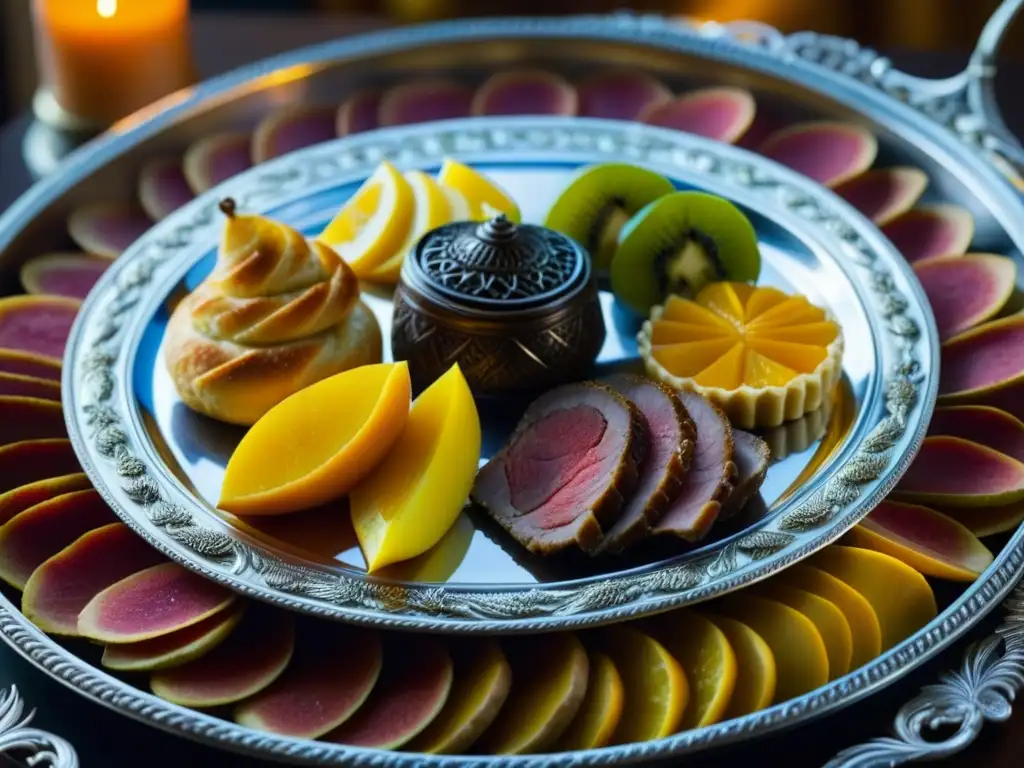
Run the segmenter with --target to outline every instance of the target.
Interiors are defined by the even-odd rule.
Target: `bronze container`
[[[394,299],[392,346],[395,359],[408,361],[414,388],[423,389],[457,362],[476,397],[525,395],[585,376],[604,343],[606,331],[588,254],[573,240],[553,230],[533,225],[516,225],[502,215],[488,222],[459,222],[443,226],[425,235],[405,261]]]

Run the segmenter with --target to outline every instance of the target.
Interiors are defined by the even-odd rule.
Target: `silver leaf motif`
[[[78,768],[79,764],[77,753],[70,743],[58,736],[30,726],[35,712],[24,714],[24,703],[16,687],[12,686],[0,692],[0,755],[24,758],[29,766],[43,768]]]

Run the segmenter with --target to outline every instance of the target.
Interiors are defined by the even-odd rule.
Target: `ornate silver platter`
[[[838,538],[890,491],[923,437],[936,394],[938,345],[930,313],[908,266],[867,220],[824,189],[754,155],[686,134],[624,123],[557,118],[502,118],[436,123],[375,132],[295,152],[227,182],[154,227],[107,271],[80,311],[65,360],[64,399],[71,438],[90,477],[122,518],[170,557],[234,589],[300,611],[368,624],[447,631],[511,631],[546,630],[615,621],[702,600],[768,576]],[[424,559],[432,565],[368,579],[344,513],[322,509],[307,517],[247,523],[215,510],[224,466],[241,433],[192,414],[177,398],[160,352],[170,302],[208,273],[223,224],[216,203],[231,196],[243,210],[260,211],[315,235],[383,157],[403,167],[435,169],[447,154],[481,167],[522,202],[524,220],[538,221],[573,169],[583,164],[615,158],[655,167],[681,185],[698,187],[732,199],[748,211],[758,230],[767,263],[760,282],[804,294],[833,311],[848,338],[841,385],[823,440],[788,448],[789,455],[771,467],[762,496],[768,511],[723,527],[712,540],[694,549],[649,553],[637,560],[532,558],[477,515],[463,520]],[[603,303],[609,334],[598,360],[598,373],[636,363],[635,326],[605,293]],[[484,429],[484,459],[497,448],[519,417],[515,405],[479,403]],[[392,307],[387,297],[375,297],[373,307],[388,338]]]

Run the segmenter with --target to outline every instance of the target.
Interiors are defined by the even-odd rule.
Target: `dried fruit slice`
[[[156,222],[165,218],[194,199],[194,194],[185,176],[181,159],[173,156],[149,161],[141,170],[138,183],[138,195],[140,204],[147,215]]]
[[[899,166],[870,170],[843,183],[835,188],[836,193],[879,226],[883,226],[912,208],[923,194],[928,184],[928,176],[919,169],[907,166]]]
[[[945,340],[996,316],[1006,304],[1012,294],[1016,280],[1016,265],[1010,258],[991,254],[969,254],[961,256],[936,257],[914,264],[914,271],[926,294],[933,312],[941,339]]]
[[[885,652],[922,628],[938,614],[935,597],[925,578],[911,567],[886,554],[854,547],[833,545],[823,549],[809,559],[809,564],[829,573],[858,591],[872,606],[878,619],[881,633],[881,651]]]
[[[208,653],[183,665],[155,672],[150,679],[151,690],[159,697],[182,706],[197,708],[209,708],[236,703],[255,695],[269,686],[283,673],[292,657],[295,641],[294,621],[291,614],[258,604],[248,606],[241,621],[227,638]]]
[[[736,686],[737,676],[737,660],[736,655],[725,633],[709,619],[691,610],[681,609],[671,612],[651,622],[650,630],[680,664],[687,677],[690,698],[682,720],[680,730],[706,727],[724,719]]]
[[[457,82],[445,79],[419,79],[395,86],[386,91],[381,98],[378,111],[379,124],[384,127],[394,126],[470,116],[473,97],[473,90]]]
[[[447,157],[437,175],[437,182],[443,187],[460,192],[469,203],[475,218],[489,219],[502,214],[515,223],[519,223],[521,219],[520,210],[511,195],[479,171],[467,165]]]
[[[95,490],[83,490],[64,494],[36,505],[20,513],[0,528],[0,578],[18,589],[22,589],[32,574],[41,564],[67,547],[88,531],[116,522],[117,518],[106,503]]]
[[[763,638],[747,625],[732,618],[715,614],[704,614],[705,618],[713,622],[724,634],[736,656],[738,671],[733,692],[731,696],[723,719],[732,719],[763,709],[770,705],[775,697],[777,671],[773,652]]]
[[[305,147],[329,141],[336,138],[336,108],[307,104],[284,107],[270,114],[257,125],[252,137],[253,162],[258,164]]]
[[[593,75],[577,84],[577,90],[579,98],[579,116],[586,117],[625,120],[635,120],[645,108],[671,99],[672,93],[660,80],[644,72],[633,70],[614,70]]]
[[[579,639],[569,632],[528,637],[515,637],[502,642],[512,668],[512,685],[510,693],[497,718],[474,746],[485,753],[497,755],[534,753],[543,752],[552,747],[567,728],[579,710],[585,696],[589,670],[587,653]]]
[[[30,294],[63,296],[80,300],[84,299],[98,279],[111,263],[102,257],[71,253],[54,253],[38,256],[29,260],[21,268],[20,279],[25,291]]]
[[[829,678],[829,662],[825,644],[814,623],[800,612],[778,601],[744,593],[733,594],[708,606],[714,611],[725,613],[753,629],[768,645],[775,660],[777,673],[774,703],[780,703],[804,694],[826,683]]]
[[[993,555],[970,530],[951,518],[926,507],[884,500],[856,527],[847,534],[848,543],[853,546],[876,550],[893,556],[927,576],[958,581],[973,581],[992,563]]]
[[[252,166],[250,134],[244,133],[224,133],[211,135],[198,140],[187,149],[183,158],[183,172],[192,191],[198,195],[247,170]]]
[[[1024,464],[991,448],[958,437],[934,436],[925,439],[920,450],[896,487],[894,494],[903,500],[925,504],[937,504],[955,507],[973,507],[996,506],[1024,500]]]
[[[64,494],[76,491],[87,490],[93,487],[87,476],[81,472],[67,475],[40,480],[15,488],[0,495],[0,525],[5,524],[17,514],[43,502]]]
[[[0,372],[36,377],[60,382],[62,373],[61,361],[59,358],[4,348],[0,348]]]
[[[875,137],[863,127],[850,123],[819,121],[800,123],[786,127],[774,133],[762,142],[758,149],[760,153],[795,170],[825,186],[834,187],[855,177],[868,170],[874,162],[877,155],[878,147]]]
[[[61,402],[61,386],[58,382],[34,377],[0,373],[0,396],[26,397],[57,402]]]
[[[757,107],[753,97],[747,90],[731,87],[719,87],[703,89],[687,93],[670,100],[649,105],[639,115],[637,119],[647,124],[678,130],[732,144],[739,140],[753,122]]]
[[[383,655],[380,635],[374,631],[338,626],[324,632],[322,626],[316,637],[305,637],[288,668],[271,684],[238,706],[235,711],[235,721],[244,726],[293,738],[316,739],[332,731],[346,721],[364,704],[376,685],[381,672]]]
[[[22,599],[22,608],[24,615],[46,633],[73,636],[78,635],[78,617],[82,609],[102,590],[132,574],[167,561],[165,557],[122,523],[112,523],[87,532],[41,564],[26,582]]]
[[[940,204],[918,207],[903,214],[882,227],[882,231],[909,263],[916,263],[937,257],[962,255],[967,251],[973,238],[975,225],[973,217],[968,210],[953,205]]]
[[[79,208],[72,213],[67,222],[68,233],[77,246],[86,252],[109,259],[116,259],[147,231],[152,225],[152,221],[137,205],[124,203],[96,203]]]
[[[590,651],[589,656],[589,675],[585,697],[575,717],[556,744],[555,749],[559,751],[572,751],[601,748],[610,744],[621,720],[624,697],[624,687],[622,678],[610,657],[598,651]]]
[[[957,521],[979,538],[996,535],[1016,530],[1024,520],[1024,502],[1016,502],[1003,506],[976,508],[959,508],[935,507],[937,511]]]
[[[200,622],[231,605],[236,600],[236,595],[223,587],[174,563],[165,563],[135,573],[106,588],[94,596],[79,614],[78,631],[82,636],[105,643],[120,643],[137,642],[165,635]]]
[[[852,630],[842,611],[830,601],[818,595],[803,589],[792,587],[774,580],[769,581],[756,585],[752,594],[777,601],[799,612],[813,623],[824,643],[828,660],[829,680],[834,680],[847,674],[851,670],[852,648]]]
[[[66,438],[67,432],[60,403],[36,398],[15,396],[0,396],[0,447],[23,441]]]
[[[80,472],[81,468],[70,441],[65,438],[20,441],[0,447],[0,493],[6,493],[22,486],[46,479]]]
[[[575,115],[578,108],[578,96],[575,88],[561,76],[541,70],[512,70],[495,73],[479,86],[472,99],[471,110],[472,115]]]
[[[284,514],[318,506],[346,495],[380,463],[403,431],[408,417],[411,387],[407,362],[363,366],[332,376],[294,394],[272,408],[244,435],[227,463],[218,506],[237,515]],[[281,462],[282,451],[290,460]]]
[[[809,565],[800,563],[785,570],[774,578],[783,584],[815,594],[829,601],[841,611],[849,624],[852,639],[850,669],[857,669],[877,657],[881,651],[881,631],[878,618],[870,603],[856,590],[825,571]]]
[[[10,350],[17,350],[56,359],[63,357],[66,342],[76,315],[81,305],[79,301],[67,297],[49,296],[13,296],[0,299],[0,347]]]
[[[406,746],[407,751],[430,754],[456,754],[466,752],[495,719],[507,698],[511,685],[511,669],[498,641],[493,638],[481,638],[454,648],[454,682],[443,709],[425,729]],[[590,669],[593,674],[593,660]]]
[[[228,608],[190,627],[150,640],[127,644],[106,645],[101,660],[102,666],[119,671],[156,671],[180,666],[205,655],[227,639],[240,621],[247,607],[244,602]]]
[[[986,406],[950,406],[935,408],[928,430],[928,435],[959,437],[991,448],[1024,463],[1024,424],[1015,417],[999,409]]]
[[[336,132],[339,137],[372,130],[378,127],[378,113],[381,96],[380,90],[372,89],[363,89],[352,94],[342,102],[337,112],[335,126]]]
[[[1006,390],[1024,380],[1024,315],[1015,315],[1003,319],[991,321],[959,335],[943,344],[939,391],[940,401],[949,404],[967,402]]]
[[[453,679],[453,663],[447,648],[439,639],[428,635],[421,635],[416,638],[415,651],[410,653],[403,640],[394,639],[386,650],[382,673],[369,698],[347,721],[324,737],[325,741],[356,746],[380,749],[399,749],[424,730],[442,711],[450,693]]]

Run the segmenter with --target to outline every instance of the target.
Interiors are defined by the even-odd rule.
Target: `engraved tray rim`
[[[707,599],[763,578],[835,541],[888,493],[903,473],[923,439],[937,395],[939,345],[933,317],[909,266],[870,222],[837,196],[798,174],[744,150],[675,131],[614,121],[553,117],[463,119],[381,130],[316,145],[258,166],[203,195],[150,230],[106,272],[84,303],[67,344],[62,390],[69,435],[86,473],[121,519],[170,558],[243,594],[321,617],[395,629],[477,633],[547,631],[615,622]],[[742,535],[646,571],[548,585],[492,587],[400,584],[340,573],[327,574],[253,546],[190,497],[152,452],[134,406],[130,363],[138,349],[150,308],[161,301],[193,258],[185,255],[194,236],[206,251],[221,229],[216,202],[230,195],[245,209],[262,211],[298,200],[324,186],[369,173],[383,156],[401,163],[440,161],[445,154],[507,157],[512,149],[556,161],[577,146],[585,146],[587,158],[624,157],[653,166],[673,165],[679,178],[689,176],[787,224],[834,256],[859,295],[862,310],[877,332],[884,379],[864,404],[872,413],[871,433],[857,433],[844,450],[847,462],[834,461],[791,512],[765,519]]]

